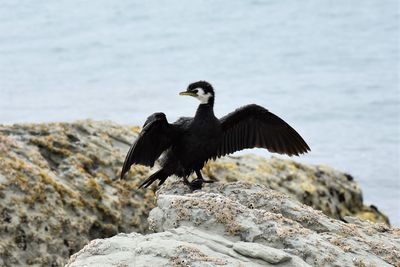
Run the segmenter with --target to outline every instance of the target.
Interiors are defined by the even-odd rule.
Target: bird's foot
[[[202,179],[203,181],[203,183],[213,183],[216,181],[214,180],[206,180]]]
[[[201,189],[204,181],[205,180],[201,179],[198,178],[190,182],[189,183],[188,185],[192,191],[199,190]]]
[[[187,184],[190,188],[193,191],[202,189],[203,182],[204,183],[213,183],[216,181],[210,180],[206,180],[199,178],[197,178],[190,182],[187,180],[185,180],[185,184]]]

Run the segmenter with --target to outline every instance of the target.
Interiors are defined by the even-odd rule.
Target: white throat
[[[197,88],[197,94],[196,98],[202,103],[200,104],[206,104],[210,101],[209,100],[212,96],[211,92],[205,93],[203,89],[199,88]]]

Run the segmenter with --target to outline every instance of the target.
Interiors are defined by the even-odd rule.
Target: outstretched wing
[[[129,150],[124,163],[121,173],[121,179],[129,170],[132,164],[140,164],[151,167],[153,166],[155,161],[159,158],[163,151],[164,151],[171,145],[173,137],[173,131],[172,127],[168,122],[166,118],[164,113],[155,113],[148,117],[138,137]]]
[[[223,133],[223,137],[219,146],[216,157],[218,157],[244,149],[249,148],[265,148],[272,152],[290,155],[288,156],[297,155],[310,151],[310,148],[300,135],[288,124],[283,120],[263,107],[253,104],[240,108],[220,119]]]

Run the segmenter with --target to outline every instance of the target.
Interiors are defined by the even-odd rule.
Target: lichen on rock
[[[126,151],[137,134],[136,128],[126,127],[109,122],[82,121],[74,123],[27,124],[0,127],[0,195],[2,200],[0,204],[0,239],[0,266],[30,265],[39,266],[63,266],[70,255],[81,249],[84,244],[95,238],[109,237],[121,232],[146,232],[148,211],[154,206],[154,191],[143,191],[137,189],[138,182],[148,174],[148,169],[141,167],[133,168],[127,180],[115,180],[119,173]]]
[[[373,206],[367,206],[363,204],[363,200],[361,188],[351,175],[340,172],[326,165],[313,165],[301,164],[292,160],[284,160],[276,158],[266,159],[262,157],[253,155],[245,155],[238,157],[232,156],[209,162],[205,168],[207,176],[222,182],[226,182],[245,181],[253,183],[265,185],[269,188],[282,192],[314,208],[322,211],[330,217],[343,220],[345,216],[355,216],[365,220],[389,224],[389,218]]]
[[[362,262],[367,266],[400,266],[400,230],[395,228],[390,228],[385,225],[358,221],[354,218],[353,223],[346,223],[332,218],[283,194],[260,185],[241,182],[208,185],[200,192],[187,192],[185,187],[176,182],[170,181],[158,192],[158,205],[150,214],[149,220],[151,228],[156,232],[161,232],[181,226],[191,226],[195,225],[197,229],[208,231],[221,236],[230,240],[250,242],[247,251],[259,244],[274,248],[300,258],[306,263],[312,266],[357,266],[358,262]],[[261,256],[254,250],[253,255]]]
[[[153,170],[143,166],[133,166],[123,181],[118,179],[125,155],[140,131],[140,127],[124,126],[108,121],[85,120],[71,123],[56,123],[0,125],[0,266],[63,266],[70,255],[76,252],[92,239],[110,237],[121,232],[132,232],[147,233],[149,225],[147,221],[149,213],[156,205],[155,186],[147,190],[138,190],[138,186]],[[204,170],[205,175],[211,179],[215,178],[221,182],[221,187],[225,182],[247,181],[246,186],[251,187],[251,183],[258,183],[280,192],[322,211],[333,218],[344,220],[355,220],[347,216],[357,216],[362,219],[388,223],[387,217],[373,207],[368,207],[363,204],[361,190],[352,177],[324,166],[313,166],[280,159],[266,159],[255,156],[242,156],[240,157],[226,157],[207,164]],[[292,210],[290,215],[303,226],[310,225],[323,231],[327,226],[314,222],[312,218]],[[232,219],[229,212],[230,208],[227,205],[215,219],[221,224]],[[252,195],[243,207],[259,210],[260,206],[257,195]],[[265,204],[262,208],[279,217],[279,212],[283,212],[280,204],[269,207]],[[241,232],[243,225],[231,222],[227,229],[233,235]],[[186,210],[180,210],[179,215],[182,219],[192,214]],[[175,189],[177,193],[188,189],[178,185]],[[222,202],[233,203],[237,200],[221,198]],[[198,219],[194,225],[201,225],[202,221]],[[173,177],[167,182],[175,182]],[[205,209],[200,212],[212,212]],[[265,212],[258,215],[267,216]]]
[[[362,222],[355,218],[347,218],[354,223],[347,223],[331,218],[288,196],[261,185],[239,182],[224,184],[216,183],[206,185],[202,191],[188,192],[185,186],[176,181],[169,181],[158,191],[157,206],[150,213],[149,222],[151,229],[156,233],[147,235],[119,235],[112,238],[93,241],[69,260],[68,267],[87,266],[113,266],[125,263],[135,263],[131,266],[279,266],[283,267],[306,266],[400,266],[400,230],[383,225],[369,222]],[[99,244],[106,249],[99,250]],[[271,208],[280,206],[278,210]]]

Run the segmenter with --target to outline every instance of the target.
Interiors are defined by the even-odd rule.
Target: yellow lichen
[[[141,127],[137,126],[133,126],[135,127],[131,127],[131,131],[137,134],[139,134],[141,130]]]
[[[42,170],[40,170],[39,173],[38,173],[41,178],[43,183],[51,185],[60,195],[62,198],[63,200],[66,193],[70,198],[79,198],[79,194],[66,187],[60,183],[59,183],[49,175],[46,171]]]
[[[30,139],[30,143],[38,146],[44,148],[50,152],[55,153],[53,154],[60,155],[66,157],[70,156],[72,153],[71,151],[66,148],[70,145],[66,142],[60,142],[59,139],[57,143],[58,145],[59,143],[60,147],[56,147],[54,146],[54,142],[50,142],[46,139],[48,138],[31,137]],[[51,136],[50,139],[52,138]]]
[[[300,187],[303,191],[308,192],[312,194],[314,194],[315,193],[317,189],[316,189],[315,185],[311,184],[313,183],[308,183],[304,182],[300,184]]]
[[[377,217],[376,214],[370,211],[361,211],[356,213],[357,217],[364,221],[368,220],[372,222],[376,222],[377,221]]]
[[[262,164],[258,164],[257,167],[257,172],[264,173],[272,173],[272,169],[270,165],[263,163]]]
[[[88,178],[86,182],[86,184],[89,194],[94,198],[98,200],[100,200],[103,196],[104,192],[102,187],[101,186],[96,180],[97,179],[92,178]]]

